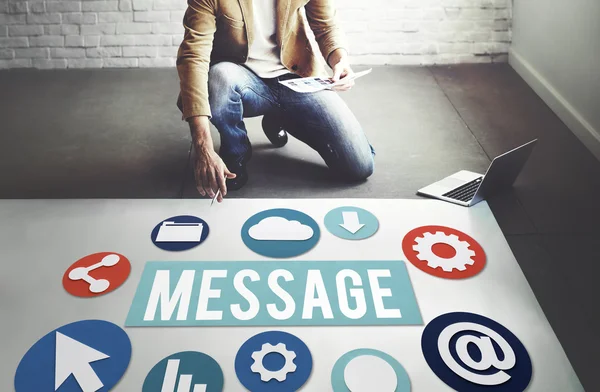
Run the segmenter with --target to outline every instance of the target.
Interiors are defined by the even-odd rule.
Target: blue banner
[[[270,261],[266,262],[147,262],[125,324],[129,327],[140,326],[318,326],[369,325],[422,325],[422,319],[404,261]]]

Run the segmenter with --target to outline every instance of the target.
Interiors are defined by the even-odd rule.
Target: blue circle
[[[350,392],[350,389],[346,385],[344,373],[346,366],[355,358],[363,356],[375,356],[387,362],[393,369],[397,378],[397,386],[394,392],[410,392],[411,388],[410,380],[408,374],[399,362],[394,358],[388,354],[374,349],[356,349],[345,354],[336,361],[332,371],[331,380],[333,392]],[[377,391],[377,381],[373,379],[373,391]]]
[[[264,256],[276,258],[288,258],[298,256],[312,249],[319,242],[320,232],[318,224],[309,216],[299,211],[288,209],[272,209],[258,213],[251,217],[244,223],[241,233],[242,239],[248,248],[257,253]],[[271,239],[275,236],[285,233],[285,230],[274,230],[270,233],[265,233],[264,229],[259,231],[255,229],[265,226],[258,226],[260,223],[264,225],[269,221],[270,226],[275,220],[278,225],[295,225],[300,228],[297,239],[291,240],[282,237],[275,239]],[[255,233],[265,234],[261,238]]]
[[[375,234],[379,228],[379,223],[377,218],[369,211],[356,207],[347,206],[334,209],[327,213],[324,220],[325,225],[329,232],[340,238],[350,240],[360,240],[368,238]]]
[[[306,382],[310,376],[312,369],[312,356],[308,348],[304,342],[294,335],[280,331],[270,331],[258,334],[249,339],[242,345],[237,354],[235,360],[235,368],[236,374],[240,382],[251,392],[294,392],[301,388]],[[268,344],[275,346],[280,343],[284,343],[286,351],[290,351],[294,353],[295,357],[292,361],[296,367],[296,371],[288,372],[284,381],[279,381],[273,378],[265,382],[261,380],[261,375],[252,371],[251,368],[256,361],[252,358],[253,353],[263,350],[263,345]],[[274,356],[266,355],[262,361],[262,365],[265,369],[273,371],[281,369],[282,367],[275,368],[275,361],[279,361],[280,364],[285,364],[285,361],[281,362]],[[270,350],[266,345],[265,350]]]
[[[61,339],[59,344],[63,347],[59,353],[65,359],[65,363],[79,359],[67,355],[73,348],[81,350],[87,353],[95,351],[104,358],[88,363],[92,370],[103,385],[97,392],[105,392],[110,390],[117,384],[124,374],[129,364],[131,356],[131,343],[125,331],[116,325],[106,321],[96,320],[86,320],[68,324],[50,332],[35,343],[23,357],[20,362],[15,375],[14,383],[16,392],[28,392],[55,391],[55,371],[57,363],[57,341]],[[56,392],[82,392],[75,376],[66,373],[62,375],[65,379]],[[84,362],[79,366],[87,366]]]
[[[168,251],[183,251],[191,249],[199,245],[205,241],[209,233],[209,226],[205,221],[198,217],[186,215],[172,217],[167,219],[155,226],[151,233],[151,239],[154,244],[161,249]],[[181,236],[184,235],[190,235],[195,238],[189,239]],[[170,241],[165,241],[165,239],[173,239]],[[183,239],[178,242],[177,238]],[[161,236],[159,239],[159,232]]]
[[[455,312],[438,316],[427,325],[423,333],[421,343],[423,354],[428,364],[433,371],[441,380],[454,389],[463,392],[501,391],[522,392],[528,387],[532,376],[532,364],[528,352],[519,339],[509,330],[495,321],[480,315],[463,312]],[[456,323],[471,323],[491,329],[506,341],[514,353],[516,360],[514,366],[509,369],[498,369],[493,366],[481,371],[473,369],[464,363],[457,354],[456,345],[457,341],[461,336],[488,337],[484,332],[470,329],[460,330],[452,336],[448,343],[450,354],[455,362],[463,369],[477,376],[491,376],[501,371],[509,376],[508,380],[496,385],[481,385],[460,376],[453,371],[444,360],[438,349],[438,342],[440,335],[445,328]],[[482,353],[475,344],[468,344],[466,350],[473,361],[478,362],[482,360]],[[497,359],[501,360],[505,359],[505,355],[494,338],[490,337]]]
[[[182,375],[191,375],[191,390],[194,390],[194,385],[198,384],[206,386],[206,392],[223,392],[224,378],[222,370],[218,363],[214,359],[208,355],[200,352],[187,351],[170,355],[156,364],[147,375],[142,388],[142,392],[161,392],[164,383],[166,379],[167,364],[171,361],[171,375],[176,382],[173,386],[173,391],[178,390]]]
[[[279,353],[277,353],[273,352],[266,355],[263,360],[263,364],[267,370],[272,371],[276,371],[282,368],[285,364],[285,357]]]

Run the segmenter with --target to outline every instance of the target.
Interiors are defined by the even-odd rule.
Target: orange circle
[[[131,269],[131,265],[128,259],[124,256],[115,252],[103,252],[99,253],[91,254],[80,259],[71,265],[67,270],[63,276],[63,286],[67,292],[74,296],[83,297],[94,297],[106,294],[116,289],[123,284],[130,274]],[[90,289],[90,284],[86,281],[82,279],[74,280],[69,277],[70,272],[77,268],[85,267],[90,267],[101,262],[104,256],[115,255],[119,257],[119,261],[112,266],[100,266],[87,272],[90,278],[94,280],[107,280],[109,284],[108,288],[100,292],[92,292]]]
[[[402,243],[402,247],[405,257],[415,266],[419,269],[431,275],[442,278],[449,279],[463,279],[471,277],[479,273],[485,267],[486,261],[486,256],[484,251],[480,244],[470,236],[458,230],[443,226],[423,226],[414,229],[405,235]],[[475,252],[475,255],[470,258],[475,262],[471,265],[465,265],[466,270],[462,271],[455,269],[451,271],[445,271],[440,267],[433,268],[428,265],[427,260],[422,260],[418,258],[418,252],[413,249],[413,246],[417,245],[416,239],[424,236],[425,232],[434,234],[437,232],[443,232],[446,236],[454,235],[458,237],[459,241],[466,241],[469,245],[469,249]],[[451,245],[439,241],[432,246],[432,252],[437,256],[442,258],[449,259],[456,255],[456,250]],[[448,251],[449,247],[453,251]]]

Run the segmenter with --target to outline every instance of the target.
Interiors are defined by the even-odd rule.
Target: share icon
[[[74,280],[83,280],[89,284],[89,290],[94,293],[101,293],[107,290],[111,283],[105,279],[95,279],[89,275],[89,272],[101,267],[111,267],[115,265],[120,261],[120,257],[114,254],[110,254],[102,258],[100,262],[88,267],[79,267],[72,270],[69,274],[69,279]]]
[[[65,279],[63,279],[63,285],[71,294],[79,296],[93,296],[102,294],[115,289],[125,281],[130,271],[130,263],[124,256],[114,253],[99,253],[87,256],[73,264],[65,274]]]

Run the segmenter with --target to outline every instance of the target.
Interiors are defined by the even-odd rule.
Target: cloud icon
[[[293,220],[291,221],[281,217],[274,216],[265,218],[255,225],[251,227],[248,232],[249,236],[255,240],[264,241],[304,241],[310,239],[314,234],[313,230],[310,226],[304,225],[301,222]]]

